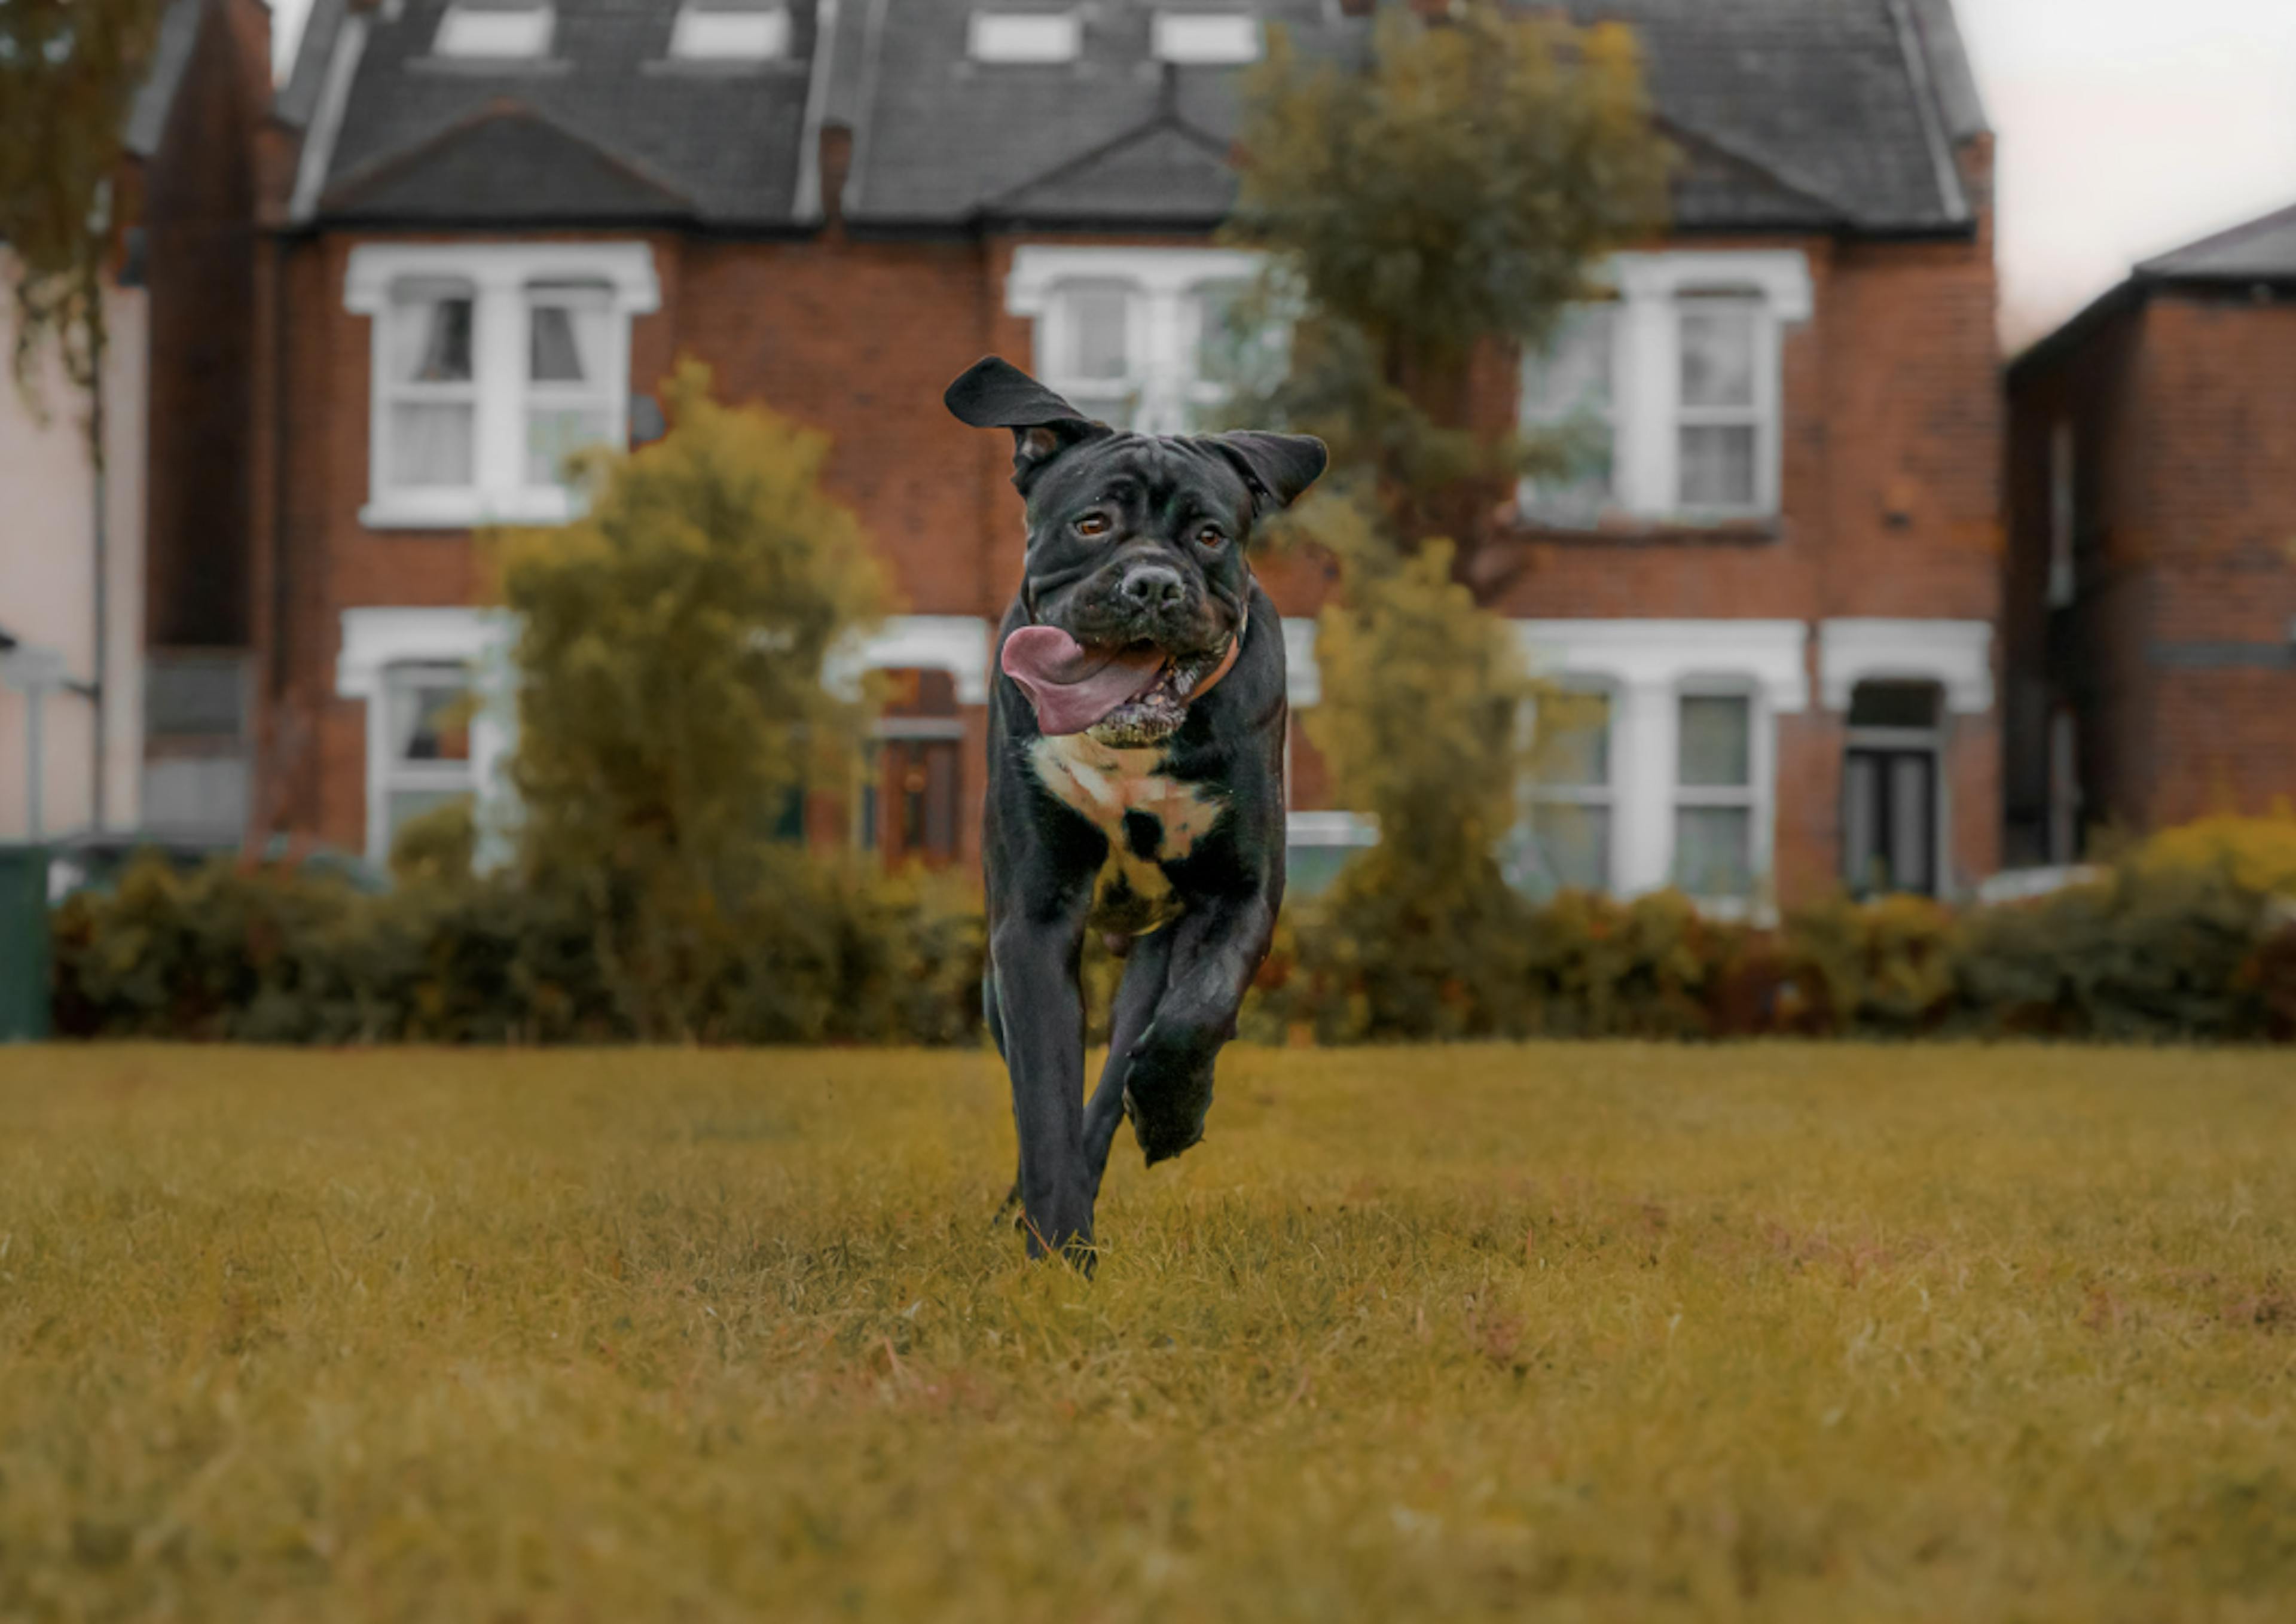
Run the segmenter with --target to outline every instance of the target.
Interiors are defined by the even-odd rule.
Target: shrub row
[[[405,885],[385,896],[365,896],[333,880],[218,864],[186,875],[153,861],[131,867],[114,893],[78,892],[54,916],[55,1028],[59,1034],[278,1042],[602,1043],[664,1036],[711,1043],[970,1042],[979,1031],[983,934],[977,906],[964,888],[810,863],[777,852],[755,895],[738,906],[690,909],[647,946],[684,980],[679,1029],[665,1032],[649,1013],[638,968],[627,964],[633,933],[606,928],[591,897],[578,886],[515,884],[504,876]]]
[[[1791,913],[1774,929],[1717,921],[1671,892],[1625,903],[1571,893],[1538,908],[1492,887],[1469,906],[1425,911],[1390,891],[1353,892],[1344,882],[1291,919],[1262,976],[1249,1029],[1262,1038],[1332,1042],[1461,1037],[1634,1037],[2035,1035],[2128,1041],[2290,1039],[2296,1037],[2296,820],[2218,818],[2161,835],[2087,882],[2033,900],[1956,910],[1912,896],[1861,904],[1841,898]]]
[[[2114,1040],[2288,1040],[2296,1028],[2296,821],[2220,820],[2159,838],[2087,882],[2033,901],[1954,911],[1918,898],[1826,902],[1765,929],[1713,919],[1673,893],[1622,903],[1572,893],[1536,907],[1497,887],[1471,905],[1432,910],[1381,888],[1338,888],[1292,909],[1243,1014],[1243,1035],[1264,1041],[1325,1043],[1483,1037],[1632,1037],[2037,1035]],[[378,898],[324,880],[222,865],[184,875],[154,862],[133,867],[115,891],[70,897],[56,916],[56,1028],[62,1034],[284,1042],[584,1042],[670,1036],[704,1042],[977,1043],[983,933],[976,896],[964,888],[777,856],[743,904],[690,911],[649,950],[682,981],[680,1030],[648,1027],[622,958],[646,934],[603,928],[578,888],[519,886],[503,878],[412,883]],[[1103,1007],[1118,968],[1095,956],[1088,978]]]

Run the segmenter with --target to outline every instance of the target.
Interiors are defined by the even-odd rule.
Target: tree
[[[689,361],[668,383],[669,434],[631,455],[594,454],[586,473],[594,493],[587,514],[561,529],[505,531],[492,539],[503,603],[518,614],[519,734],[509,773],[521,806],[516,850],[530,882],[584,887],[601,925],[599,943],[639,1029],[663,1038],[691,1035],[693,964],[718,950],[736,913],[759,892],[771,833],[791,794],[837,772],[866,725],[866,705],[851,685],[829,681],[839,649],[879,613],[883,585],[857,519],[820,488],[827,439],[763,407],[728,407],[712,400],[709,369]]]
[[[1571,447],[1478,422],[1475,389],[1519,347],[1542,341],[1568,305],[1589,293],[1587,268],[1607,252],[1654,233],[1664,221],[1669,152],[1653,127],[1632,32],[1618,24],[1580,29],[1557,19],[1513,16],[1495,0],[1472,0],[1443,22],[1389,8],[1376,20],[1367,66],[1303,62],[1280,34],[1248,81],[1242,133],[1242,185],[1227,235],[1269,256],[1270,274],[1260,302],[1297,310],[1288,367],[1245,404],[1261,415],[1320,434],[1332,447],[1334,470],[1357,473],[1398,545],[1408,551],[1438,536],[1450,541],[1453,574],[1483,603],[1494,601],[1516,577],[1497,516],[1514,479],[1565,457]]]
[[[36,406],[35,369],[45,347],[54,345],[70,385],[91,398],[90,455],[101,465],[100,385],[107,338],[102,294],[103,269],[116,238],[113,200],[128,111],[148,69],[161,8],[160,0],[0,0],[0,240],[11,256],[11,293],[15,316],[12,365],[14,380]]]
[[[1365,66],[1304,62],[1278,37],[1249,83],[1242,131],[1243,185],[1229,236],[1266,254],[1267,269],[1241,322],[1288,318],[1292,341],[1235,409],[1321,435],[1332,448],[1335,476],[1277,534],[1317,547],[1338,566],[1338,594],[1318,620],[1324,701],[1307,721],[1344,803],[1378,820],[1379,844],[1352,861],[1300,930],[1301,968],[1311,980],[1344,983],[1356,1035],[1422,1036],[1493,1030],[1522,956],[1526,905],[1506,883],[1499,857],[1529,762],[1520,719],[1536,693],[1511,627],[1488,610],[1523,567],[1498,520],[1517,478],[1567,461],[1569,442],[1514,433],[1476,409],[1477,388],[1549,332],[1568,304],[1590,293],[1588,268],[1602,254],[1654,231],[1662,217],[1669,157],[1651,119],[1630,33],[1510,15],[1491,0],[1475,0],[1441,23],[1390,9],[1378,18]]]

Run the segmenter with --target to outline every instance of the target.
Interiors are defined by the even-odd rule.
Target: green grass
[[[2296,1074],[2288,1054],[1961,1046],[1590,1046],[1228,1053],[1207,1144],[1149,1174],[1124,1144],[1103,1203],[1100,1278],[1021,1262],[1017,1237],[989,1224],[1012,1165],[1002,1076],[982,1055],[852,1052],[314,1053],[122,1047],[0,1053],[0,1619],[1208,1619],[2286,1620],[2296,1612]]]

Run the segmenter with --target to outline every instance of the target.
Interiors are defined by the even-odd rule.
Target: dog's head
[[[1085,732],[1109,744],[1153,743],[1180,726],[1189,697],[1226,660],[1242,627],[1250,580],[1245,553],[1258,516],[1289,504],[1323,472],[1328,456],[1322,442],[1311,437],[1252,431],[1171,438],[1125,432],[1086,418],[1078,408],[999,357],[980,361],[948,387],[945,403],[957,418],[972,426],[1010,429],[1015,439],[1013,481],[1026,502],[1028,534],[1023,597],[1034,623],[1006,638],[1002,667],[1029,696],[1046,734]]]

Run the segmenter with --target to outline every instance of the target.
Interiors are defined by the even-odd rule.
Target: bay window
[[[578,507],[570,468],[578,452],[623,444],[627,434],[631,318],[659,302],[649,249],[636,243],[362,244],[353,250],[346,291],[347,308],[373,318],[370,494],[362,519],[374,528],[463,526],[490,521],[546,522],[567,519]]]

